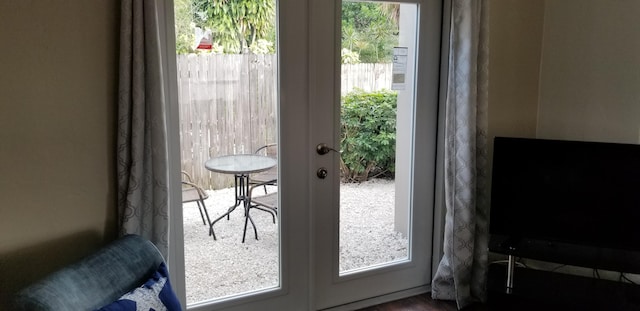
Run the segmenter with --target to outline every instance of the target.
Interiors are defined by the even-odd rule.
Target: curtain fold
[[[477,302],[486,300],[486,283],[488,247],[488,178],[487,174],[488,80],[488,0],[451,0],[451,21],[449,37],[449,63],[445,112],[445,183],[444,192],[446,209],[443,254],[432,283],[432,295],[433,299],[456,300],[459,309]]]
[[[168,258],[168,155],[161,56],[156,0],[121,0],[121,11],[119,81],[117,140],[118,217],[119,235],[134,233],[153,241],[165,258]]]

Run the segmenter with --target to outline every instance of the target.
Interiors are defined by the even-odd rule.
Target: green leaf
[[[341,154],[345,169],[343,173],[343,180],[358,181],[358,177],[371,168],[381,171],[395,172],[395,145],[397,93],[389,91],[367,93],[360,91],[356,91],[342,97],[341,118]]]

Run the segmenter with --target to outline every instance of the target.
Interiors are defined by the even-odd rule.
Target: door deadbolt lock
[[[322,167],[317,170],[317,177],[321,179],[325,179],[328,175],[328,172],[326,168]]]

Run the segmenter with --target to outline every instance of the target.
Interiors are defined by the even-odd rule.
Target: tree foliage
[[[211,31],[214,45],[222,47],[224,53],[271,52],[274,50],[273,43],[275,39],[275,0],[176,0],[176,37],[178,53],[188,53],[193,52],[195,27]]]
[[[342,9],[342,48],[357,52],[360,57],[360,62],[367,63],[392,62],[392,47],[396,45],[398,41],[398,16],[399,4],[360,2],[343,2]]]
[[[174,0],[175,27],[176,35],[176,53],[181,54],[194,53],[195,33],[195,26],[192,22],[192,7],[191,0]]]
[[[344,182],[358,182],[367,180],[374,173],[378,175],[387,175],[395,173],[396,118],[397,102],[397,92],[383,90],[376,92],[366,93],[362,91],[354,91],[342,97],[341,114],[341,177]]]
[[[275,27],[276,5],[274,0],[175,0],[176,41],[178,54],[191,53],[195,52],[195,28],[212,31],[213,46],[225,53],[274,53],[276,38]],[[344,1],[342,7],[342,48],[354,53],[359,56],[359,61],[369,63],[390,62],[392,58],[392,47],[397,44],[399,9],[399,4]]]

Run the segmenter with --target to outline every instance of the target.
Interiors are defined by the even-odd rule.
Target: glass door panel
[[[412,161],[415,79],[415,57],[417,38],[417,4],[408,4],[354,1],[343,1],[341,11],[341,137],[340,236],[340,274],[347,274],[409,259],[410,252],[411,187],[413,166]]]
[[[241,169],[234,172],[204,165],[211,158],[244,154],[259,154],[277,159],[278,66],[276,28],[276,0],[254,2],[256,6],[249,11],[245,3],[203,0],[174,0],[176,44],[182,170],[190,176],[184,188],[189,189],[191,183],[203,188],[204,206],[197,200],[183,204],[184,257],[187,306],[195,306],[261,291],[280,287],[280,240],[279,217],[275,211],[266,207],[247,209],[248,189],[252,189],[252,196],[257,197],[278,192],[277,182],[253,189],[258,176],[267,173]],[[270,144],[277,145],[258,151],[261,147]],[[270,172],[277,180],[277,172]],[[277,207],[277,193],[274,202]],[[228,216],[223,215],[231,210]]]

